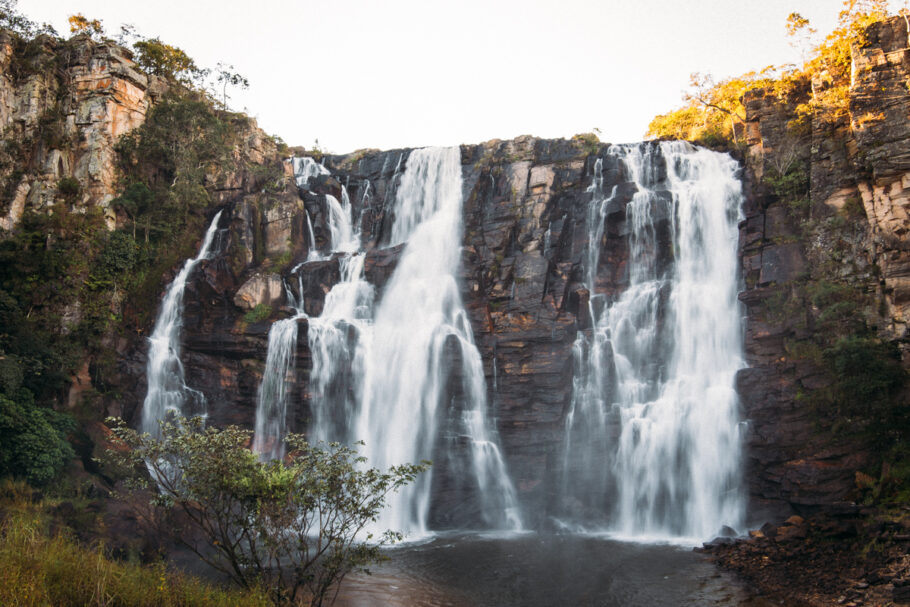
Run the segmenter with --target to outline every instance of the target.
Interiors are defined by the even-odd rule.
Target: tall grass
[[[83,547],[66,532],[49,533],[46,517],[42,514],[40,506],[21,499],[3,503],[3,520],[0,524],[0,605],[7,607],[176,607],[265,606],[272,605],[263,591],[225,591],[189,576],[166,570],[164,564],[142,565],[115,561],[107,558],[101,545],[90,548]]]

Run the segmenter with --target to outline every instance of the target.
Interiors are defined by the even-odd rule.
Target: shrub
[[[907,379],[907,373],[901,365],[899,351],[893,343],[882,342],[874,338],[851,336],[842,338],[824,352],[825,362],[834,380],[830,392],[832,404],[841,416],[857,420],[875,441],[887,445],[907,437],[910,429],[910,406],[895,399]]]
[[[28,396],[21,396],[19,402],[0,395],[0,476],[11,476],[24,479],[36,486],[41,486],[53,479],[74,456],[74,452],[66,437],[67,432],[73,429],[74,425],[70,417],[50,409],[33,406]]]
[[[305,590],[312,605],[322,605],[333,588],[349,573],[382,559],[380,546],[400,539],[401,535],[388,530],[376,539],[364,531],[369,523],[376,521],[388,494],[413,481],[428,464],[395,466],[386,472],[364,468],[365,461],[354,450],[334,444],[322,448],[309,445],[303,436],[291,434],[286,439],[288,454],[284,461],[261,462],[248,448],[252,432],[236,427],[203,429],[200,418],[162,423],[162,440],[138,433],[116,419],[112,430],[124,448],[108,450],[108,459],[116,468],[127,471],[129,486],[143,490],[149,486],[147,465],[160,491],[155,503],[166,510],[179,509],[188,528],[175,530],[178,538],[201,559],[246,589],[263,582],[276,604],[291,604]],[[189,539],[201,535],[199,542]]]
[[[81,185],[79,181],[72,177],[66,177],[59,180],[57,184],[57,189],[59,193],[65,200],[71,204],[74,203],[81,193]]]

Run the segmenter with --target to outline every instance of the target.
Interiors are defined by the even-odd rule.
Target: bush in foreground
[[[309,445],[303,436],[292,434],[285,438],[288,454],[284,461],[261,462],[248,448],[252,432],[237,427],[203,428],[200,418],[162,423],[162,440],[137,432],[116,419],[112,430],[122,444],[108,452],[110,461],[127,473],[129,487],[143,491],[157,484],[156,506],[176,513],[175,538],[205,562],[244,588],[266,587],[276,605],[308,602],[319,606],[330,600],[329,595],[350,571],[366,571],[367,565],[383,560],[381,546],[398,541],[402,535],[388,530],[374,538],[366,528],[377,520],[387,495],[411,482],[428,464],[394,466],[387,472],[364,468],[365,460],[352,449],[335,444],[322,448]]]

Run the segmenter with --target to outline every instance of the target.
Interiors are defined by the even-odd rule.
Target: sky
[[[800,55],[785,34],[786,15],[798,11],[823,34],[833,29],[842,0],[448,0],[219,0],[19,0],[18,9],[33,20],[50,23],[59,33],[68,35],[67,17],[75,12],[101,21],[111,36],[118,34],[121,24],[133,24],[143,36],[157,37],[186,51],[200,66],[213,67],[220,61],[231,65],[251,82],[248,90],[231,91],[230,107],[250,113],[264,130],[292,145],[312,147],[317,139],[321,149],[340,154],[367,147],[383,149],[473,143],[528,134],[544,137],[566,137],[599,129],[601,141],[616,143],[642,140],[652,117],[680,106],[691,72],[709,72],[719,79],[774,64],[799,63]]]

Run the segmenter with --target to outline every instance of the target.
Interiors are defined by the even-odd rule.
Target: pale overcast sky
[[[101,21],[113,37],[124,22],[134,25],[141,34],[181,47],[203,67],[228,62],[251,81],[249,91],[234,93],[231,105],[256,117],[261,127],[292,145],[312,146],[315,139],[331,152],[342,153],[358,149],[471,143],[526,134],[559,138],[600,128],[602,141],[624,142],[641,140],[652,117],[678,106],[691,72],[702,71],[722,77],[800,59],[785,37],[785,18],[797,10],[825,34],[833,27],[842,0],[465,0],[442,2],[431,0],[219,0],[19,0],[19,9],[34,20],[52,24],[62,34],[68,34],[67,16],[78,12]]]

